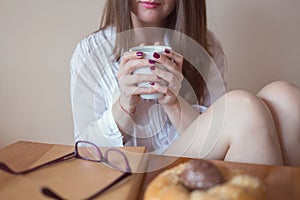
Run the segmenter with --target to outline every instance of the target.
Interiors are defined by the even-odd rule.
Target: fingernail
[[[157,68],[154,66],[150,66],[150,70],[154,70],[153,71]]]
[[[156,51],[154,54],[153,52],[153,57],[157,59],[161,58],[160,57],[160,56]]]
[[[149,82],[150,85],[153,86],[156,84],[153,82]]]
[[[143,52],[137,52],[136,55],[140,57],[141,56],[143,56]]]
[[[158,79],[163,79],[159,76],[157,76]]]
[[[171,53],[170,49],[165,49],[165,53],[169,54],[170,53]]]
[[[154,60],[149,60],[150,65],[151,64],[155,64],[157,62]]]

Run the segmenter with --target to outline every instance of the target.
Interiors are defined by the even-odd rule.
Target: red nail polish
[[[155,64],[157,62],[153,60],[149,60],[150,65],[151,64]]]
[[[165,49],[165,53],[169,54],[170,53],[172,52],[168,49]]]
[[[153,71],[157,68],[154,66],[150,66],[150,70],[154,70]]]
[[[149,82],[150,85],[153,86],[156,84],[153,82]]]
[[[159,55],[156,51],[154,54],[153,52],[153,57],[157,59],[161,58],[160,57],[160,53]]]
[[[137,52],[136,55],[140,57],[141,56],[143,56],[143,52]]]

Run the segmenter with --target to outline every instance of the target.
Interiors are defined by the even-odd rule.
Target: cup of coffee
[[[160,46],[150,45],[148,46],[138,46],[130,48],[129,52],[130,51],[134,51],[143,52],[144,54],[144,58],[153,59],[153,53],[156,52],[160,54],[163,54],[166,48],[171,50],[171,47],[167,46]],[[166,70],[168,70],[164,66],[158,63],[155,63],[157,64],[145,66],[138,68],[133,71],[133,74],[153,74],[150,68],[150,66],[154,66],[161,69]],[[154,93],[150,94],[141,94],[140,97],[144,99],[157,99],[161,97],[162,97],[162,93]],[[142,82],[137,84],[140,87],[151,87],[150,82]],[[168,84],[164,81],[161,81],[163,82],[159,84]]]

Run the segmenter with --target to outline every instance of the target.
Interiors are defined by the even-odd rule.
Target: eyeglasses
[[[0,169],[8,173],[16,175],[22,175],[30,173],[39,169],[65,161],[77,158],[89,161],[96,162],[100,162],[111,168],[124,172],[124,173],[104,188],[89,197],[84,199],[90,200],[98,196],[116,184],[132,174],[130,166],[127,158],[125,154],[121,150],[112,148],[108,149],[102,154],[101,150],[94,144],[90,142],[86,141],[78,141],[75,145],[75,150],[70,153],[43,164],[37,166],[26,170],[20,171],[15,171],[8,166],[4,163],[0,161]],[[61,197],[49,188],[44,187],[40,190],[43,194],[55,199],[66,199]]]

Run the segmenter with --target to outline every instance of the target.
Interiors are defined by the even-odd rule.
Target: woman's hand
[[[138,87],[136,83],[143,82],[158,82],[161,80],[154,74],[131,74],[137,68],[145,66],[150,66],[149,59],[143,58],[143,52],[125,52],[122,57],[119,67],[119,71],[117,75],[120,87],[121,94],[119,100],[123,110],[124,108],[128,113],[133,114],[140,98],[139,95],[142,94],[149,94],[157,92],[154,88]]]
[[[165,66],[169,70],[167,71],[162,70],[158,68],[158,67],[151,71],[162,79],[168,82],[168,85],[163,85],[158,83],[152,86],[155,90],[164,94],[165,95],[158,100],[164,109],[168,116],[171,122],[180,134],[184,132],[190,125],[199,115],[199,112],[190,105],[186,100],[179,96],[179,92],[182,86],[183,77],[182,70],[183,60],[183,56],[173,51],[166,49],[163,55],[154,54],[153,56],[155,61]]]
[[[164,54],[153,53],[153,60],[166,67],[168,71],[166,71],[157,67],[152,67],[151,69],[153,73],[154,74],[158,76],[158,78],[162,79],[168,82],[168,84],[167,85],[159,84],[154,83],[153,88],[157,91],[164,94],[165,95],[158,100],[160,104],[165,105],[171,105],[176,102],[179,91],[181,88],[182,81],[183,79],[182,69],[183,61],[183,56],[175,52],[168,49],[166,49],[164,53]]]

